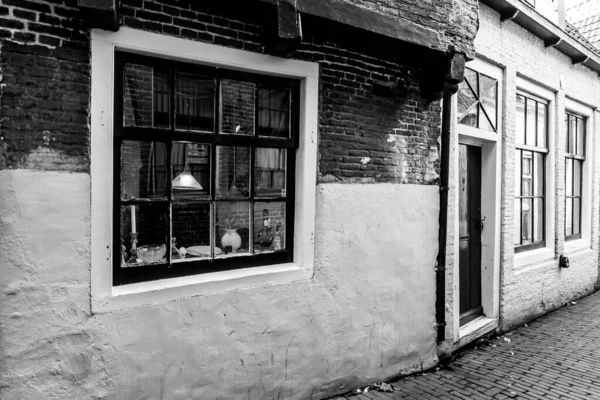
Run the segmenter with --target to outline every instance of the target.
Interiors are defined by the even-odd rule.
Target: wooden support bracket
[[[572,64],[575,65],[580,64],[586,62],[589,58],[589,56],[583,56],[581,57],[577,57],[572,59]]]
[[[441,99],[444,93],[448,93],[453,94],[457,92],[459,84],[463,81],[466,61],[464,53],[453,53],[445,56],[445,59],[430,63],[428,67],[423,70],[421,78],[421,90],[423,97],[432,100],[436,100]]]
[[[302,30],[300,13],[298,11],[296,0],[278,0],[276,5],[277,13],[276,18],[271,19],[271,29],[266,30],[267,37],[266,38],[267,49],[272,53],[279,56],[289,57],[295,52],[302,39]]]
[[[500,16],[501,20],[501,22],[512,20],[517,17],[520,11],[519,10],[515,8],[515,9],[506,10],[502,12]]]
[[[561,43],[562,42],[562,38],[556,36],[544,42],[546,48],[547,47],[554,47]]]
[[[112,31],[116,31],[119,29],[118,6],[118,0],[77,0],[82,16],[88,27],[93,28],[98,28]]]

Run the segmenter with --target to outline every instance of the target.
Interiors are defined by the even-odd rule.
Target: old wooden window
[[[498,127],[497,125],[498,117],[498,80],[469,68],[465,68],[465,76],[464,81],[460,84],[457,97],[458,109],[458,117],[459,123],[481,129],[496,132]]]
[[[527,93],[518,93],[517,97],[516,118],[515,157],[515,229],[514,234],[515,252],[545,246],[545,197],[546,157],[548,153],[548,102]]]
[[[293,245],[295,156],[298,144],[299,81],[117,52],[115,60],[114,191],[114,251],[113,284],[118,285],[237,268],[288,262],[292,260]]]
[[[581,238],[582,195],[582,185],[583,167],[585,160],[585,118],[574,114],[567,113],[566,118],[566,138],[565,151],[566,155],[565,164],[565,183],[566,187],[565,204],[565,239],[569,240]]]

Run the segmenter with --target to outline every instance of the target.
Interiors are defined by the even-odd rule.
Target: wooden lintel
[[[98,28],[112,31],[116,31],[119,29],[118,6],[118,0],[77,0],[82,16],[90,28]]]
[[[583,56],[581,57],[577,57],[572,59],[572,64],[575,65],[580,64],[586,62],[589,58],[589,56]]]
[[[545,47],[554,47],[561,43],[562,42],[562,38],[556,36],[552,38],[545,41]]]
[[[512,20],[517,17],[520,11],[519,10],[515,8],[516,9],[506,10],[501,13],[501,22]]]

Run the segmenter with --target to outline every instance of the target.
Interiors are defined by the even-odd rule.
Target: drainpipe
[[[445,341],[445,334],[446,320],[445,315],[446,277],[446,249],[449,181],[450,157],[450,138],[452,122],[451,117],[452,95],[457,92],[458,86],[464,77],[465,55],[460,53],[454,53],[449,56],[444,78],[443,91],[442,116],[440,182],[440,205],[439,228],[439,250],[436,268],[436,311],[437,333],[437,343]]]

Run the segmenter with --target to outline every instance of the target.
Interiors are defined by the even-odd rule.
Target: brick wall
[[[88,171],[89,136],[88,117],[90,75],[89,58],[89,35],[79,19],[75,0],[48,2],[36,2],[24,0],[3,0],[0,10],[0,36],[2,40],[0,63],[3,72],[2,76],[0,150],[0,168],[29,168],[51,170]]]

